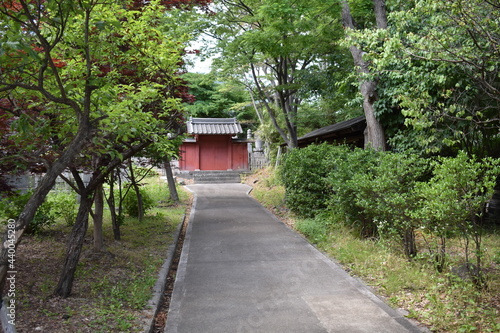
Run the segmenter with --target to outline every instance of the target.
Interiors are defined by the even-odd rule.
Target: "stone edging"
[[[182,228],[185,222],[186,217],[184,214],[181,223],[177,227],[174,237],[174,241],[169,247],[167,251],[167,256],[159,272],[157,281],[153,288],[153,294],[142,313],[143,321],[143,332],[147,333],[151,333],[154,328],[155,319],[163,300],[167,280],[169,273],[175,254]]]

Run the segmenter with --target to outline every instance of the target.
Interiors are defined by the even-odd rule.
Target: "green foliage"
[[[212,74],[205,74],[185,73],[182,78],[188,82],[190,94],[194,95],[196,101],[192,104],[185,104],[186,111],[193,117],[211,117],[215,118],[234,117],[240,120],[254,119],[253,109],[249,107],[251,102],[247,92],[241,84],[227,82],[225,83],[218,82]]]
[[[498,315],[493,307],[483,304],[482,295],[475,285],[468,281],[461,280],[452,275],[447,274],[443,277],[437,277],[435,282],[430,287],[424,296],[429,305],[425,315],[428,318],[433,321],[433,326],[436,330],[454,332],[495,332],[500,326],[498,320]]]
[[[72,192],[56,192],[58,191],[49,193],[47,200],[53,205],[52,209],[55,215],[62,219],[66,225],[71,225],[75,222],[77,214],[77,203],[76,194]]]
[[[23,195],[23,194],[18,193],[10,196],[2,197],[0,201],[0,215],[3,221],[9,219],[16,219],[21,212],[25,204],[29,198],[29,193]]]
[[[168,185],[164,182],[158,183],[153,182],[153,178],[152,180],[151,178],[147,180],[147,184],[144,187],[153,202],[158,203],[162,203],[166,201],[169,197]]]
[[[341,152],[333,146],[326,144],[320,145],[312,145],[302,149],[294,149],[285,155],[280,170],[280,178],[286,189],[286,202],[292,211],[304,217],[313,217],[321,210],[325,209],[328,206],[324,199],[331,195],[332,191],[326,180],[327,176],[335,166],[335,161]]]
[[[414,231],[418,226],[418,221],[411,219],[411,214],[419,203],[419,199],[414,190],[417,183],[427,172],[426,161],[416,155],[397,153],[382,153],[377,156],[376,162],[368,173],[357,172],[351,182],[357,186],[354,199],[356,203],[372,221],[376,222],[378,232],[381,237],[395,238],[403,247],[405,254],[409,257],[415,256],[417,251]]]
[[[358,26],[362,29],[369,28],[373,28],[375,24],[375,17],[373,9],[373,1],[369,0],[349,0],[349,5],[353,18]]]
[[[33,219],[26,230],[28,233],[35,234],[41,232],[57,222],[57,218],[61,216],[61,212],[56,202],[46,199],[38,209]],[[28,192],[21,194],[16,194],[7,198],[0,200],[0,212],[4,212],[2,214],[3,219],[16,219],[22,211],[32,194],[32,192]]]
[[[468,157],[464,152],[460,152],[456,158],[440,158],[434,163],[433,176],[428,182],[420,183],[416,188],[416,193],[421,199],[418,206],[410,214],[421,221],[420,227],[430,233],[443,239],[442,246],[445,239],[455,235],[460,236],[464,241],[465,258],[466,262],[474,258],[475,270],[472,274],[480,274],[484,251],[482,246],[483,216],[486,204],[492,197],[497,178],[500,173],[500,160],[488,158],[480,160]],[[444,249],[441,249],[441,254],[444,255]]]
[[[138,199],[136,194],[134,191],[130,190],[125,197],[123,202],[124,208],[124,212],[129,216],[138,216],[139,212]],[[142,198],[144,212],[148,211],[156,205],[156,203],[151,196],[147,190],[140,186],[139,191]]]
[[[387,1],[389,29],[366,29],[350,35],[367,52],[366,57],[377,76],[378,88],[377,116],[381,119],[390,136],[391,145],[399,149],[414,148],[432,153],[466,150],[479,156],[498,156],[500,149],[497,114],[500,106],[498,97],[499,77],[498,51],[499,39],[490,37],[499,35],[498,15],[494,15],[498,10],[497,4],[480,0],[447,2],[430,0],[401,3],[401,0]]]
[[[315,217],[303,219],[298,219],[295,223],[295,228],[301,233],[314,243],[319,243],[326,240],[330,230],[331,226],[331,221],[329,217],[325,214],[321,214]]]
[[[352,57],[347,49],[338,47],[332,49],[330,54],[326,55],[325,59],[321,65],[312,65],[307,70],[301,71],[297,74],[297,78],[302,85],[299,91],[300,96],[304,99],[300,106],[297,118],[297,124],[300,136],[312,130],[326,126],[362,115],[362,110],[360,96],[358,92],[358,79],[354,74]]]
[[[136,179],[142,180],[146,178],[150,178],[158,176],[158,173],[150,167],[146,167],[134,164],[133,165],[133,172],[134,174]]]
[[[439,158],[434,164],[433,177],[429,182],[423,183],[417,188],[420,196],[425,200],[415,215],[426,221],[426,227],[435,233],[440,229],[450,227],[454,228],[463,221],[471,221],[481,216],[485,204],[492,196],[497,177],[500,171],[499,165],[500,161],[489,158],[478,160],[474,158],[470,158],[462,151],[456,158]]]
[[[45,230],[61,219],[65,222],[66,225],[71,225],[75,222],[77,211],[77,202],[76,195],[71,192],[71,193],[51,191],[44,202],[37,211],[34,218],[31,222],[27,232],[34,233],[38,233],[43,230]],[[0,200],[0,210],[2,219],[17,218],[26,204],[33,192],[28,192],[23,194],[17,194]]]
[[[268,167],[257,171],[258,177],[255,181],[255,185],[251,193],[254,198],[255,198],[267,208],[277,213],[276,209],[279,209],[284,206],[285,190],[282,184],[280,184],[277,174],[272,167]]]
[[[296,146],[297,127],[303,125],[298,115],[308,111],[300,108],[302,102],[315,94],[307,86],[315,86],[320,90],[326,90],[325,86],[336,80],[331,72],[326,77],[327,83],[315,73],[321,72],[318,67],[327,61],[331,55],[339,51],[334,42],[343,36],[340,21],[340,3],[326,3],[321,1],[253,0],[246,0],[240,3],[222,2],[217,18],[217,22],[213,25],[214,35],[218,37],[217,47],[221,55],[213,65],[223,77],[230,77],[241,82],[250,90],[256,107],[269,116],[268,122],[281,135],[281,142],[285,142],[291,147]],[[332,63],[331,67],[344,65],[344,61]],[[263,123],[266,119],[260,114],[259,118]],[[306,123],[311,120],[302,118]]]
[[[328,174],[328,183],[332,190],[332,195],[327,199],[329,210],[338,212],[342,218],[344,223],[355,229],[358,234],[363,237],[372,237],[377,235],[377,229],[375,223],[365,211],[358,204],[355,198],[359,197],[360,188],[358,183],[355,179],[357,175],[369,175],[377,160],[377,153],[373,150],[366,150],[357,148],[352,151],[346,147],[337,147],[340,153],[339,157],[336,162],[336,168]]]
[[[491,199],[497,177],[500,172],[500,161],[489,158],[478,160],[468,157],[462,151],[457,157],[442,158],[435,162],[414,154],[381,152],[322,144],[294,150],[285,155],[279,174],[286,191],[286,202],[289,208],[300,216],[310,218],[298,224],[301,231],[315,239],[320,239],[319,233],[326,234],[327,229],[313,218],[326,210],[335,213],[340,220],[363,237],[380,237],[386,244],[399,244],[407,257],[415,257],[421,245],[416,242],[416,230],[424,232],[430,261],[437,261],[436,269],[443,270],[445,262],[447,238],[459,235],[463,238],[467,263],[473,256],[476,270],[480,270],[483,251],[481,244],[482,216],[486,203]]]

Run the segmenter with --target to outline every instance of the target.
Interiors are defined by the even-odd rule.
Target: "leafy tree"
[[[125,160],[140,153],[147,147],[170,139],[171,136],[175,136],[179,126],[179,104],[176,98],[176,80],[174,76],[179,64],[180,46],[179,41],[167,38],[168,31],[161,30],[169,26],[161,26],[161,20],[166,19],[163,13],[164,8],[154,2],[142,8],[142,12],[124,11],[120,17],[112,7],[108,13],[106,8],[100,8],[99,13],[106,13],[106,23],[113,27],[110,32],[114,35],[119,35],[121,43],[112,55],[123,53],[129,57],[126,63],[120,62],[120,70],[125,72],[118,81],[116,86],[118,99],[106,118],[101,121],[100,132],[95,136],[90,149],[82,152],[96,161],[92,168],[92,177],[87,185],[78,180],[77,166],[70,167],[76,180],[82,200],[76,222],[71,234],[63,269],[55,293],[64,297],[68,296],[71,292],[74,274],[81,250],[94,194],[99,190],[108,175]],[[103,73],[104,76],[113,75],[113,65],[110,72]],[[139,199],[141,193],[136,189]],[[115,13],[112,18],[111,13]]]
[[[1,106],[10,127],[8,140],[4,140],[17,154],[8,157],[12,165],[40,165],[45,174],[39,186],[31,197],[17,221],[18,241],[58,175],[68,166],[76,180],[76,187],[82,198],[77,217],[70,239],[65,262],[56,293],[64,297],[70,294],[74,274],[83,242],[94,192],[122,159],[132,156],[154,142],[167,136],[177,122],[176,117],[178,106],[175,96],[184,93],[174,78],[179,67],[183,40],[167,38],[169,25],[162,25],[164,8],[156,1],[132,9],[114,1],[103,2],[91,1],[3,1],[0,11],[1,28],[0,53],[2,68],[0,75]],[[95,161],[91,182],[86,185],[80,180],[78,172],[85,160]],[[1,273],[4,279],[7,266],[3,265]],[[2,257],[7,254],[3,248]]]
[[[2,33],[0,44],[0,61],[2,68],[0,75],[0,89],[3,113],[8,115],[10,123],[13,127],[14,136],[6,144],[14,143],[21,153],[25,147],[31,154],[29,162],[39,161],[42,156],[46,173],[38,187],[25,206],[16,223],[17,239],[19,239],[54,184],[56,178],[81,150],[92,133],[92,124],[91,113],[95,108],[91,99],[100,92],[91,79],[96,76],[92,72],[92,62],[89,45],[90,24],[88,19],[93,3],[84,3],[88,6],[74,6],[66,1],[40,2],[37,7],[29,1],[3,1],[0,7],[0,18]],[[80,60],[79,66],[74,66],[57,59],[60,54],[55,49],[61,44],[68,25],[74,15],[84,17],[83,30],[79,35],[79,43],[73,46],[77,51],[74,56]],[[50,129],[51,120],[60,126],[60,135],[53,135]],[[7,269],[7,265],[1,265],[0,280],[4,280]],[[34,140],[29,140],[27,134],[32,128]],[[2,248],[2,258],[6,257],[6,251]],[[48,138],[52,138],[51,143],[47,146]],[[20,161],[28,154],[22,154]]]
[[[326,208],[328,203],[324,198],[331,195],[332,191],[327,181],[327,177],[331,170],[335,168],[337,161],[340,157],[345,155],[345,149],[326,144],[312,145],[302,149],[295,149],[289,152],[284,156],[282,164],[279,170],[280,178],[284,185],[286,190],[286,195],[285,200],[294,213],[304,217],[314,217],[320,211]]]
[[[217,20],[212,33],[216,38],[221,55],[214,63],[219,69],[219,73],[235,78],[250,88],[257,108],[265,110],[277,132],[289,147],[297,147],[297,121],[300,106],[304,98],[299,92],[302,85],[301,74],[322,60],[326,55],[336,52],[335,42],[343,33],[338,19],[340,8],[336,2],[307,1],[245,0],[229,1],[223,0],[216,6]]]
[[[242,86],[236,83],[226,82],[221,82],[217,81],[213,74],[185,73],[182,78],[188,83],[189,89],[189,93],[194,96],[195,102],[184,106],[189,115],[196,117],[211,117],[215,118],[234,117],[240,120],[251,120],[255,116],[251,113],[252,109],[249,107],[250,99],[247,93]]]
[[[322,62],[311,66],[307,71],[300,73],[300,80],[302,83],[299,94],[304,97],[298,117],[298,124],[299,136],[307,133],[312,130],[356,117],[362,115],[361,102],[358,96],[359,92],[356,86],[357,78],[352,69],[354,65],[351,57],[346,49],[338,48],[336,52],[326,56]]]
[[[366,51],[361,46],[354,43],[347,39],[348,46],[351,53],[359,76],[360,84],[360,91],[363,98],[363,105],[364,113],[366,118],[367,126],[365,133],[365,145],[371,146],[377,150],[385,150],[386,146],[386,139],[384,129],[377,116],[375,107],[375,103],[378,99],[377,92],[377,79],[369,76],[373,74],[370,69],[370,64],[363,56]],[[387,29],[388,24],[385,4],[385,0],[373,0],[373,11],[377,29]],[[353,30],[357,30],[357,25],[351,13],[351,6],[349,1],[343,0],[342,19],[344,27]],[[353,2],[358,5],[364,4],[361,7],[363,21],[365,21],[367,14],[366,9],[367,1],[357,1]]]
[[[385,106],[397,106],[404,116],[406,127],[391,139],[392,145],[402,149],[414,147],[433,153],[440,152],[451,153],[447,147],[452,147],[454,151],[462,149],[467,151],[470,155],[475,154],[482,156],[498,156],[500,147],[498,134],[499,122],[499,51],[500,33],[497,13],[500,6],[498,1],[466,1],[458,0],[448,1],[420,1],[408,4],[401,8],[394,7],[389,16],[390,26],[388,30],[364,32],[355,36],[361,44],[373,46],[368,56],[380,77],[380,82],[385,82],[383,99]]]

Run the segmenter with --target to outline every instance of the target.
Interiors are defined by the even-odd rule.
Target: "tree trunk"
[[[175,181],[171,167],[170,160],[167,156],[165,159],[166,159],[164,165],[166,172],[166,176],[169,189],[170,197],[170,198],[175,204],[179,203],[179,198],[177,190]]]
[[[138,211],[137,213],[137,217],[139,221],[142,221],[144,217],[144,212],[142,196],[133,168],[132,160],[130,158],[129,163],[129,171],[131,184],[134,189],[136,195],[137,201],[137,207]]]
[[[377,83],[374,81],[362,81],[360,87],[361,93],[363,97],[363,107],[367,126],[364,133],[365,139],[365,148],[373,147],[375,150],[384,151],[386,148],[386,143],[384,130],[381,124],[378,120],[375,115],[375,109],[374,104],[377,99],[376,91]]]
[[[106,165],[101,165],[102,159],[94,165],[95,169],[91,178],[86,188],[75,167],[70,168],[73,174],[81,196],[80,205],[75,224],[72,231],[67,247],[66,257],[57,287],[53,293],[63,297],[68,297],[71,293],[74,276],[83,245],[84,240],[88,227],[88,216],[91,211],[92,205],[94,200],[93,196],[96,190],[101,187],[106,178],[121,162],[120,158],[115,158]],[[123,153],[123,158],[128,159],[151,143],[150,141],[146,141],[135,146]]]
[[[410,259],[415,257],[417,254],[416,242],[415,237],[415,233],[414,228],[410,227],[403,231],[403,243],[405,255]]]
[[[377,82],[374,80],[369,80],[361,79],[360,86],[360,91],[363,97],[363,107],[367,124],[365,132],[365,147],[370,147],[382,151],[386,149],[386,143],[384,130],[382,126],[375,116],[375,109],[374,104],[377,100]],[[359,74],[364,75],[370,74],[369,65],[363,58],[364,52],[355,46],[351,46],[350,49],[355,65]],[[385,4],[383,0],[374,0],[375,12],[376,13],[377,27],[384,29],[387,27],[387,19],[385,15]],[[356,30],[348,2],[344,0],[343,4],[342,17],[344,27]]]
[[[93,201],[92,194],[87,191],[83,191],[81,197],[80,205],[75,224],[73,227],[68,243],[65,260],[58,283],[54,292],[55,295],[65,298],[69,296],[71,292],[74,279],[74,276],[80,256],[88,226],[88,217]]]
[[[382,29],[387,29],[388,27],[387,14],[386,8],[384,0],[373,0],[374,6],[374,10],[376,21],[377,28]]]
[[[19,243],[25,230],[33,218],[38,208],[43,202],[50,191],[53,187],[57,178],[80,151],[91,135],[91,127],[88,121],[81,121],[78,131],[66,150],[60,156],[50,167],[42,178],[38,186],[33,194],[28,201],[16,222],[16,248]],[[5,241],[0,244],[0,287],[4,285],[5,280],[8,270],[8,249],[4,247]],[[3,236],[4,241],[8,239],[7,230]]]
[[[97,187],[95,194],[94,203],[93,225],[94,237],[93,247],[95,252],[100,252],[104,250],[103,231],[103,223],[104,201],[103,188],[102,184]]]
[[[119,199],[118,206],[118,213],[116,214],[116,218],[113,224],[113,228],[114,238],[116,240],[120,240],[121,238],[121,234],[120,227],[122,224],[124,219],[123,212],[123,205],[122,184],[122,180],[120,172],[120,170],[118,170],[116,176],[117,174],[118,184]]]
[[[115,178],[115,174],[113,171],[110,175],[109,180],[110,191],[109,195],[106,199],[110,212],[114,237],[115,240],[120,240],[121,237],[120,232],[120,220],[121,208],[119,208],[119,212],[117,215],[116,208],[117,210],[115,199],[114,186]],[[119,207],[121,207],[121,195],[120,200]],[[119,185],[121,188],[121,181],[119,181]],[[119,175],[119,170],[118,173]]]

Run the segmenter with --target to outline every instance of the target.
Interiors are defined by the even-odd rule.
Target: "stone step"
[[[199,171],[192,173],[194,182],[196,184],[207,184],[228,183],[241,183],[240,172],[236,171]]]

